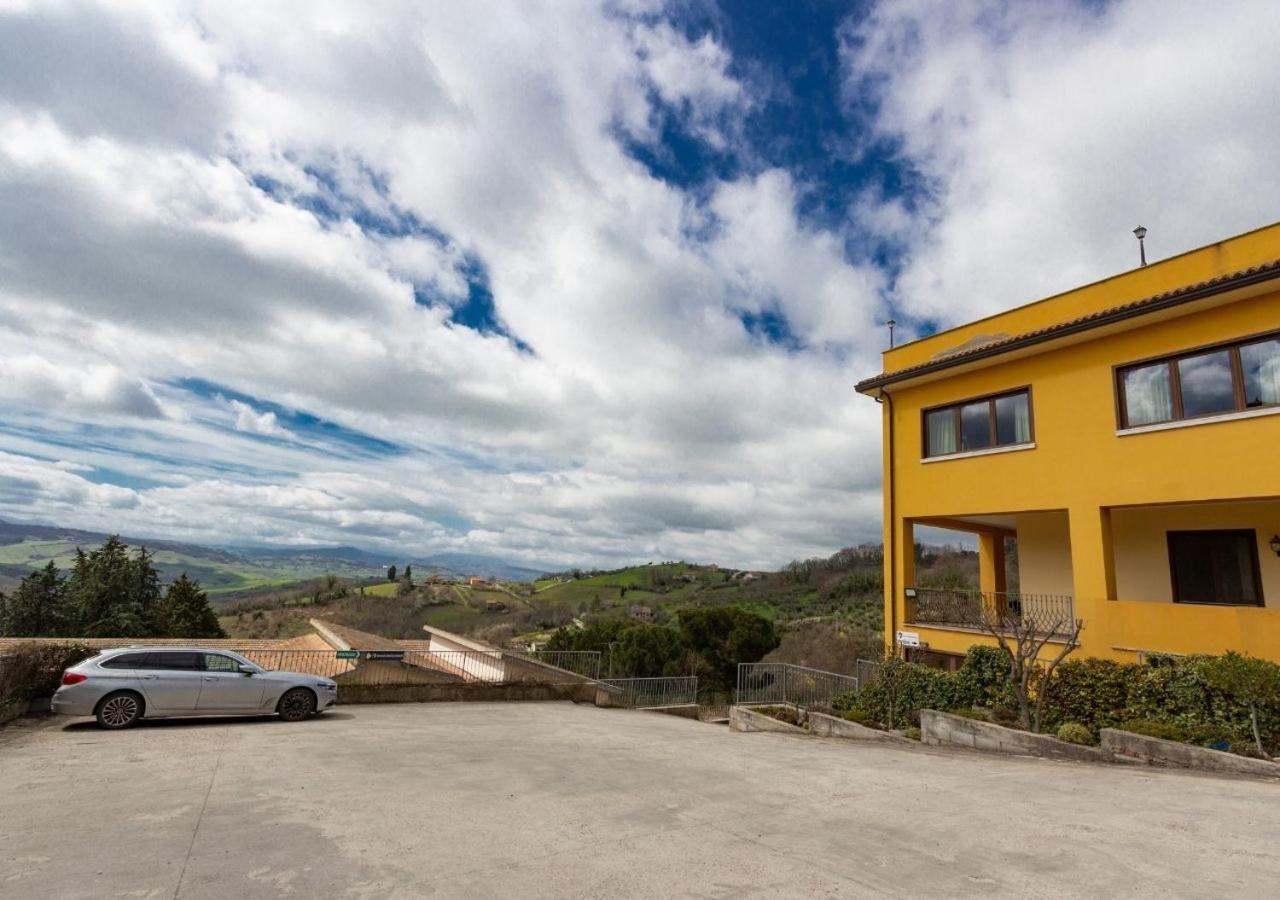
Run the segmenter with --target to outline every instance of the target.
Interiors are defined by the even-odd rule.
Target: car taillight
[[[86,675],[69,671],[65,671],[62,676],[61,683],[63,686],[77,684],[88,680]]]

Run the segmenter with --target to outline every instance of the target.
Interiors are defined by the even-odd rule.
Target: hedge
[[[64,669],[98,653],[83,643],[48,644],[32,642],[18,645],[0,657],[0,705],[14,701],[24,701],[52,695],[59,685]]]
[[[1249,663],[1256,681],[1272,675],[1280,682],[1280,665],[1227,653],[1223,656],[1151,657],[1138,665],[1093,658],[1068,660],[1059,665],[1050,683],[1035,684],[1036,693],[1044,693],[1042,730],[1055,734],[1068,723],[1082,727],[1095,743],[1102,728],[1136,727],[1176,736],[1181,740],[1249,754],[1253,742],[1249,697],[1230,689],[1232,682],[1221,675],[1232,664]],[[1014,716],[1012,697],[1007,685],[1008,656],[996,647],[976,646],[970,649],[961,668],[954,674],[893,658],[882,666],[880,677],[853,693],[837,698],[836,707],[863,721],[873,721],[889,728],[918,723],[920,709],[965,710],[976,707],[990,710],[995,721],[1010,722]],[[1259,702],[1254,688],[1261,742],[1270,754],[1280,749],[1280,702]]]

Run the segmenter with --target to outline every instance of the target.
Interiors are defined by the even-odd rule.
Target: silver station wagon
[[[107,650],[66,670],[52,701],[53,712],[75,716],[94,716],[102,727],[112,729],[127,728],[143,718],[215,715],[278,715],[284,720],[297,721],[319,713],[336,703],[338,686],[332,679],[304,673],[268,671],[234,652],[186,647],[133,647]]]

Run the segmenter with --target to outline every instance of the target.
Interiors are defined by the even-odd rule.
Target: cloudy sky
[[[876,370],[890,314],[911,334],[937,329],[1133,266],[1135,224],[1149,226],[1148,253],[1158,258],[1280,219],[1280,4],[1259,2],[951,3],[604,2],[92,3],[0,0],[0,517],[221,544],[346,544],[416,553],[458,549],[541,563],[617,564],[665,557],[767,566],[879,536],[879,409],[851,387]]]

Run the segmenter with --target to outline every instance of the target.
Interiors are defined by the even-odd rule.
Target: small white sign
[[[918,633],[902,631],[897,631],[897,640],[900,646],[916,648],[921,647],[921,642]]]

